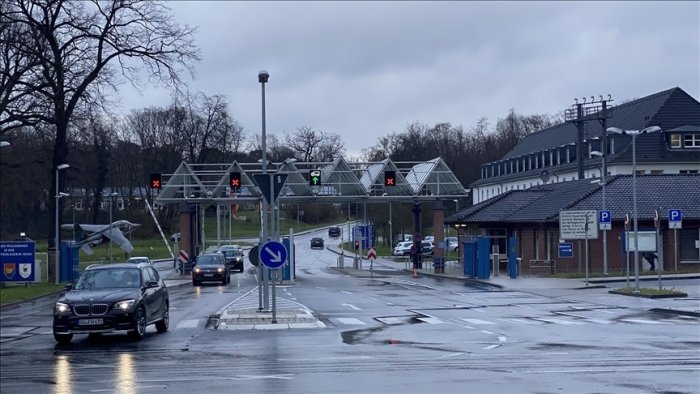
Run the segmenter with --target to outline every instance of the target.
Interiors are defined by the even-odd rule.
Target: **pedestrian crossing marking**
[[[532,325],[540,325],[544,324],[543,322],[526,319],[510,318],[502,318],[504,319],[499,319],[501,320],[517,324]]]

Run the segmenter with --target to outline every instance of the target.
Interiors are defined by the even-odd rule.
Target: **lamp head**
[[[61,170],[71,167],[69,166],[71,165],[63,163],[65,164],[61,164],[56,167],[57,170]]]
[[[267,83],[269,78],[269,73],[265,70],[261,70],[258,75],[258,79],[260,83]]]
[[[70,196],[70,194],[62,192],[61,191],[58,195],[58,198],[61,198]]]
[[[661,131],[661,128],[658,126],[650,126],[645,128],[640,132],[643,133],[652,133],[656,132]]]

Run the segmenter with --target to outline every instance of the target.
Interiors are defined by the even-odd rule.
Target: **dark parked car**
[[[312,249],[317,248],[318,248],[322,249],[324,246],[324,240],[321,238],[320,238],[314,237],[316,238],[312,238],[310,242],[310,246]]]
[[[56,341],[63,344],[71,341],[74,334],[79,333],[95,334],[119,331],[125,331],[135,340],[143,338],[148,325],[155,324],[158,333],[168,331],[169,321],[169,298],[166,286],[156,270],[149,263],[121,263],[105,265],[92,265],[86,268],[74,285],[68,285],[66,293],[57,300],[54,307],[53,334]]]
[[[331,227],[328,229],[328,233],[329,237],[339,237],[341,234],[341,229],[338,227]]]
[[[199,285],[205,281],[218,281],[225,285],[230,282],[230,269],[225,265],[224,256],[220,253],[208,253],[199,256],[192,270],[192,281],[195,286]]]
[[[244,271],[244,254],[241,248],[236,245],[227,245],[219,247],[219,252],[224,255],[226,265],[227,265],[230,271],[235,270],[242,272]]]

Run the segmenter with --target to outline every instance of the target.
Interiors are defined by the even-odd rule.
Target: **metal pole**
[[[678,270],[678,249],[677,251],[678,244],[677,229],[674,229],[674,269],[676,273]]]
[[[637,192],[636,169],[636,133],[632,135],[632,144],[633,152],[632,150],[633,160],[633,214],[634,236],[634,255],[635,277],[635,292],[640,292],[639,283],[639,263],[638,240],[638,226],[637,203]]]
[[[629,279],[630,265],[630,261],[629,244],[630,246],[629,237],[629,232],[626,228],[625,231],[625,244],[626,266],[626,287],[629,288]]]
[[[391,251],[394,246],[393,243],[393,235],[392,216],[392,205],[390,200],[389,202],[389,246]]]
[[[588,236],[589,222],[589,216],[590,215],[586,214],[585,219],[586,220],[585,225],[585,268],[586,286],[590,285],[589,284],[589,240]]]
[[[656,236],[657,252],[657,256],[661,257],[658,259],[659,267],[657,267],[658,277],[658,287],[660,292],[662,290],[661,275],[661,269],[663,265],[663,260],[660,258],[663,257],[662,249],[663,245],[659,242],[660,240],[660,230],[659,232],[660,224],[660,218],[658,218],[656,222]],[[660,209],[655,213],[655,219],[658,215]]]
[[[266,135],[265,93],[265,83],[267,83],[269,78],[269,73],[263,70],[258,73],[258,79],[261,84],[262,111],[261,148],[261,161],[263,174],[267,174]],[[259,264],[259,266],[262,278],[262,295],[263,301],[259,308],[261,311],[262,309],[269,310],[269,300],[268,287],[269,285],[268,270],[263,264]],[[268,231],[269,227],[268,214],[268,203],[264,197],[261,202],[261,209],[263,212],[262,234],[260,242],[260,248],[268,239]]]
[[[110,194],[110,215],[109,224],[110,226],[113,222],[113,218],[112,214],[113,210],[113,201],[114,197]],[[109,247],[109,258],[111,264],[113,262],[112,247],[112,240],[110,236]]]
[[[60,229],[59,220],[59,204],[60,200],[59,189],[59,169],[57,168],[55,174],[55,214],[55,268],[55,284],[57,285],[60,283],[59,278],[60,263],[59,258],[60,258],[59,233]]]
[[[602,115],[603,113],[602,126],[603,137],[602,146],[602,172],[601,176],[602,188],[603,210],[606,210],[606,188],[607,166],[607,147],[608,143],[607,138],[607,100],[602,100]],[[607,276],[608,274],[608,258],[607,235],[607,228],[603,232],[603,274]]]

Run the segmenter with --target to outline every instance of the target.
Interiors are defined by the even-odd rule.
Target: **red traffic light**
[[[360,246],[360,242],[359,240],[355,240],[354,243],[354,248],[355,250],[359,250]]]
[[[230,186],[232,190],[236,190],[240,188],[241,186],[241,173],[239,172],[233,172],[231,173],[230,174]]]
[[[150,187],[153,189],[161,189],[162,187],[162,175],[159,173],[151,173],[150,176]]]
[[[395,186],[396,184],[396,172],[394,171],[385,171],[384,176],[384,185],[387,186]]]

